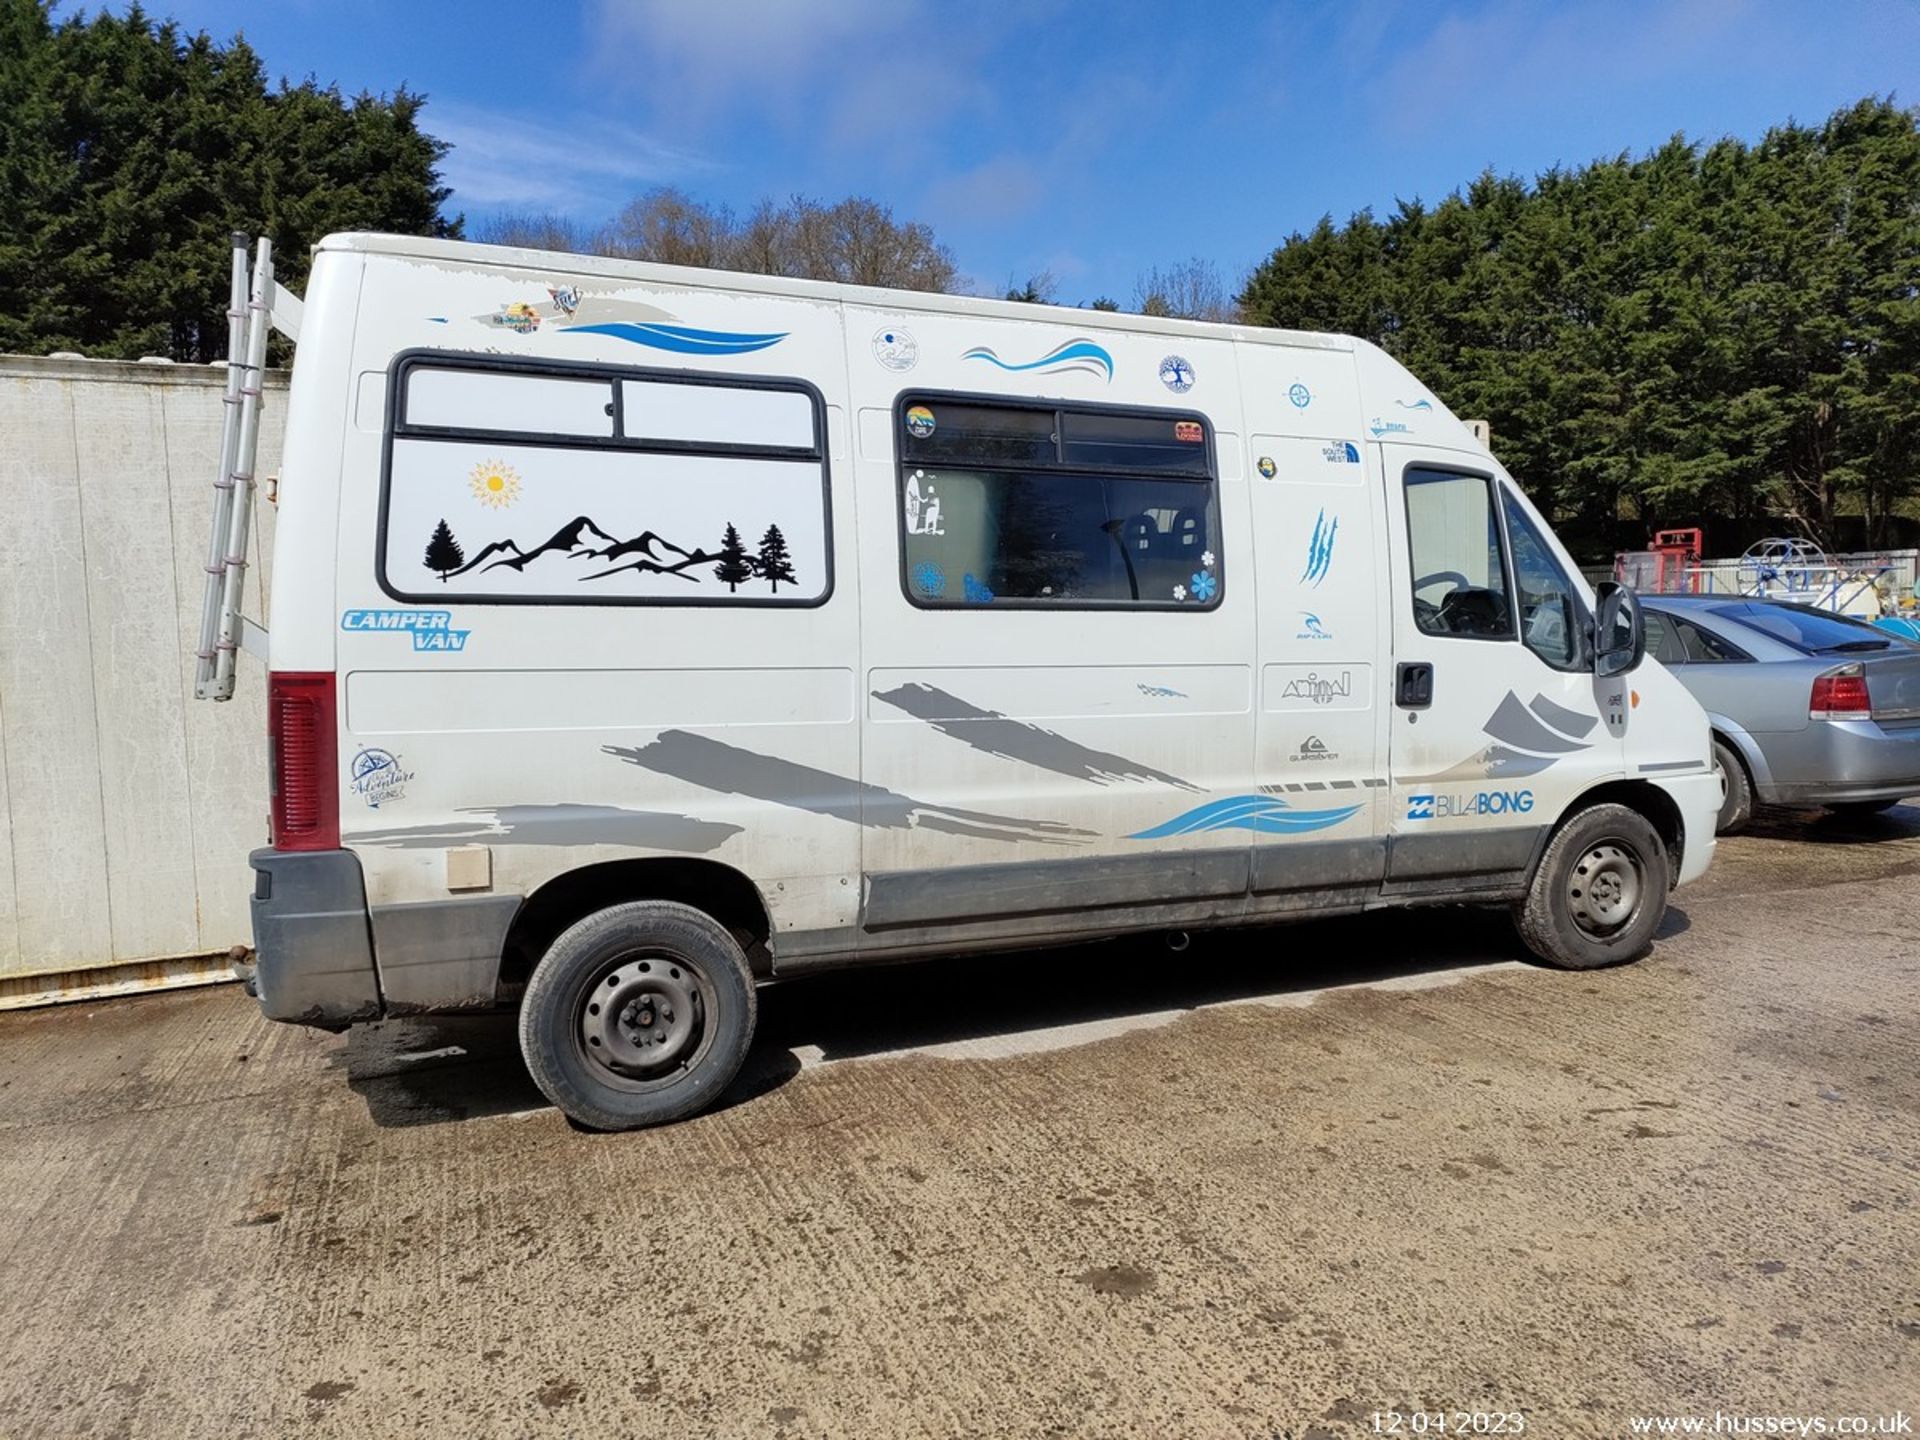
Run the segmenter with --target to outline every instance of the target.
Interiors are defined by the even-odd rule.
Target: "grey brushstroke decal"
[[[1155,781],[1197,794],[1202,788],[1175,776],[1121,756],[1086,747],[1055,732],[976,706],[935,687],[911,682],[886,692],[873,692],[874,697],[927,723],[930,727],[981,752],[1001,758],[1024,761],[1050,772],[1103,785],[1118,782]]]
[[[1583,714],[1566,709],[1537,693],[1529,707],[1538,717],[1556,730],[1576,738],[1583,738],[1599,723],[1597,716]]]
[[[716,791],[795,808],[857,824],[892,829],[924,828],[951,834],[1006,841],[1030,840],[1063,845],[1082,844],[1098,837],[1093,832],[1054,822],[1029,820],[933,804],[807,766],[750,751],[683,730],[667,730],[647,745],[636,747],[603,746],[604,752],[643,768]]]
[[[1551,730],[1510,691],[1501,702],[1482,729],[1492,738],[1518,750],[1559,755],[1570,754],[1590,747],[1577,740]]]
[[[739,825],[703,820],[677,813],[628,809],[610,805],[554,804],[464,808],[460,814],[490,817],[463,823],[455,821],[360,833],[349,837],[354,842],[401,848],[429,848],[472,843],[492,843],[564,846],[587,845],[615,845],[698,853],[710,852],[743,831]]]
[[[1597,717],[1578,714],[1537,695],[1530,706],[1521,704],[1515,692],[1508,691],[1482,729],[1495,742],[1445,770],[1404,780],[1408,785],[1474,781],[1532,776],[1543,772],[1564,757],[1593,748],[1580,739],[1598,723]]]

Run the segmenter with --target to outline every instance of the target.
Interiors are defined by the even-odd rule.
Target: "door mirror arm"
[[[1643,610],[1636,592],[1630,587],[1614,581],[1604,581],[1596,589],[1596,610],[1592,648],[1595,675],[1606,678],[1627,674],[1637,668],[1644,658],[1647,641]]]

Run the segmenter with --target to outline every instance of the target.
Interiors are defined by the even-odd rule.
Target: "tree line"
[[[1868,98],[1817,124],[1781,124],[1756,142],[1673,140],[1644,156],[1622,155],[1525,179],[1485,174],[1431,206],[1416,200],[1290,235],[1237,287],[1205,256],[1145,271],[1127,302],[1095,296],[1092,308],[1350,333],[1382,345],[1459,412],[1489,419],[1499,454],[1573,540],[1598,553],[1642,530],[1714,520],[1775,523],[1821,540],[1886,544],[1920,492],[1920,112]],[[151,19],[141,8],[54,20],[54,0],[0,0],[0,348],[203,361],[224,353],[228,232],[273,235],[283,280],[298,290],[313,240],[342,228],[455,237],[468,233],[439,171],[449,148],[423,127],[420,95],[347,96],[314,80],[272,85],[252,48]],[[743,214],[667,187],[638,196],[602,225],[549,214],[500,214],[474,228],[479,240],[716,268],[941,292],[967,285],[951,251],[930,228],[868,198],[766,200]],[[1006,280],[1005,298],[1058,304],[1060,284],[1046,272]]]

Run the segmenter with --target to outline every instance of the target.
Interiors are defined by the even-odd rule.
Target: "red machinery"
[[[1617,553],[1614,570],[1615,578],[1643,593],[1689,593],[1698,588],[1697,568],[1702,558],[1704,533],[1698,527],[1657,531],[1648,551]]]

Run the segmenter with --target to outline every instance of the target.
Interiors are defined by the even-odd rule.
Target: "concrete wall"
[[[266,835],[264,672],[257,658],[241,655],[237,698],[221,705],[192,699],[192,676],[214,474],[222,425],[224,370],[214,367],[0,357],[0,807],[0,1004],[191,981],[218,968],[173,962],[249,942],[247,852]],[[257,474],[278,471],[286,377],[268,378]],[[273,511],[263,498],[257,502],[246,613],[266,624],[260,556],[271,553]]]

